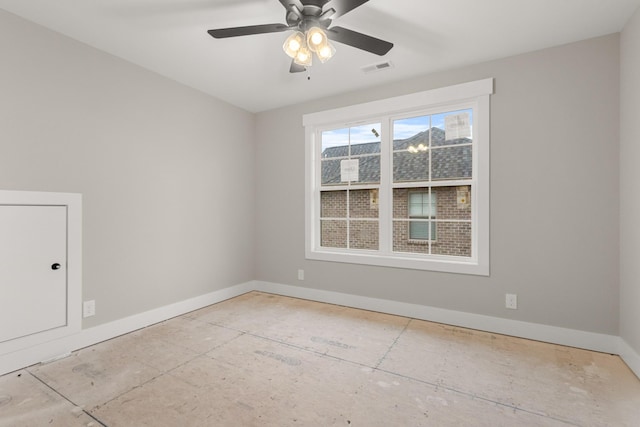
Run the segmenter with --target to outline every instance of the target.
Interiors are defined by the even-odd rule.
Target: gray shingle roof
[[[464,138],[445,141],[445,132],[438,128],[432,128],[405,139],[394,140],[393,173],[394,181],[405,181],[428,180],[428,162],[431,154],[431,180],[471,178],[472,156],[472,146],[466,145],[472,140]],[[351,158],[359,158],[359,183],[379,182],[380,164],[380,157],[374,154],[380,153],[380,142],[373,142],[351,145]],[[340,157],[347,157],[349,153],[349,146],[337,146],[325,149],[322,154],[322,184],[341,184],[341,178]],[[414,153],[399,150],[406,150],[411,146],[417,147],[421,143],[428,147],[430,131],[432,133],[431,150]]]

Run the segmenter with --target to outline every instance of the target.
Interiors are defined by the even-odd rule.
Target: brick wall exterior
[[[433,187],[431,191],[436,195],[436,239],[431,242],[430,249],[433,254],[471,257],[471,223],[441,222],[445,220],[471,220],[471,205],[470,196],[464,203],[458,204],[458,191],[465,190],[470,194],[470,187]],[[413,240],[409,239],[409,221],[396,221],[397,219],[409,219],[408,210],[408,204],[409,192],[416,191],[428,191],[428,188],[402,189],[395,188],[393,192],[393,214],[394,218],[393,233],[393,251],[429,254],[429,245],[428,241]]]
[[[349,237],[350,243],[349,247],[356,249],[370,249],[375,250],[379,249],[379,238],[378,227],[379,229],[378,221],[373,221],[351,220],[350,222]]]
[[[427,253],[456,256],[471,257],[471,222],[449,222],[445,220],[471,220],[471,211],[470,188],[466,187],[433,187],[432,191],[436,196],[436,239],[429,245],[428,241],[409,240],[408,195],[410,191],[429,191],[425,188],[407,189],[393,189],[393,250],[398,252]],[[349,201],[350,219],[349,224],[349,247],[357,249],[379,249],[378,221],[353,220],[353,218],[378,218],[377,194],[372,194],[372,190],[349,190]],[[321,245],[326,247],[347,248],[347,224],[346,220],[321,220]],[[347,191],[328,191],[321,193],[321,217],[326,218],[346,218]],[[458,194],[464,194],[466,189],[468,196],[463,203],[459,203]]]
[[[349,215],[351,219],[349,223],[349,247],[357,249],[379,249],[378,221],[352,220],[356,218],[378,218],[377,192],[372,201],[372,190],[349,190]],[[333,220],[321,220],[321,245],[326,247],[347,248],[347,221]],[[347,191],[327,191],[321,193],[321,218],[346,218],[347,204]]]
[[[321,193],[321,218],[346,218],[347,208],[347,191],[326,191]]]
[[[347,234],[347,220],[321,220],[321,246],[337,248],[346,248],[347,246],[346,238]]]

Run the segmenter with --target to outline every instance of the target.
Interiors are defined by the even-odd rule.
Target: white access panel
[[[67,326],[68,294],[67,281],[67,206],[23,205],[0,205],[0,343]]]
[[[57,358],[81,347],[82,303],[82,194],[68,193],[0,190],[0,375],[20,369],[33,364]]]

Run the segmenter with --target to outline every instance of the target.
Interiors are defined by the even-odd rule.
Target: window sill
[[[482,262],[473,258],[466,258],[434,255],[422,256],[419,254],[403,253],[397,254],[380,254],[376,252],[363,250],[361,251],[350,250],[347,252],[332,248],[324,248],[316,250],[308,250],[305,258],[313,260],[357,264],[386,267],[410,269],[485,276],[489,276],[489,267],[488,262]]]
[[[415,239],[409,239],[406,241],[410,244],[419,245],[428,245],[430,241],[429,240]],[[432,244],[436,242],[436,240],[431,240],[431,242]]]

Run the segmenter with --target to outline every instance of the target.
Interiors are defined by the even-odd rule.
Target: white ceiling
[[[257,112],[375,85],[567,43],[620,31],[640,4],[640,0],[373,0],[334,21],[338,25],[392,42],[396,45],[386,56],[381,57],[336,43],[337,53],[329,62],[313,64],[309,81],[305,73],[289,74],[290,59],[283,53],[281,46],[288,33],[276,33],[215,40],[205,32],[213,28],[285,22],[285,10],[277,0],[0,0],[0,8],[250,111]],[[369,74],[362,72],[362,67],[390,60],[394,68]]]

